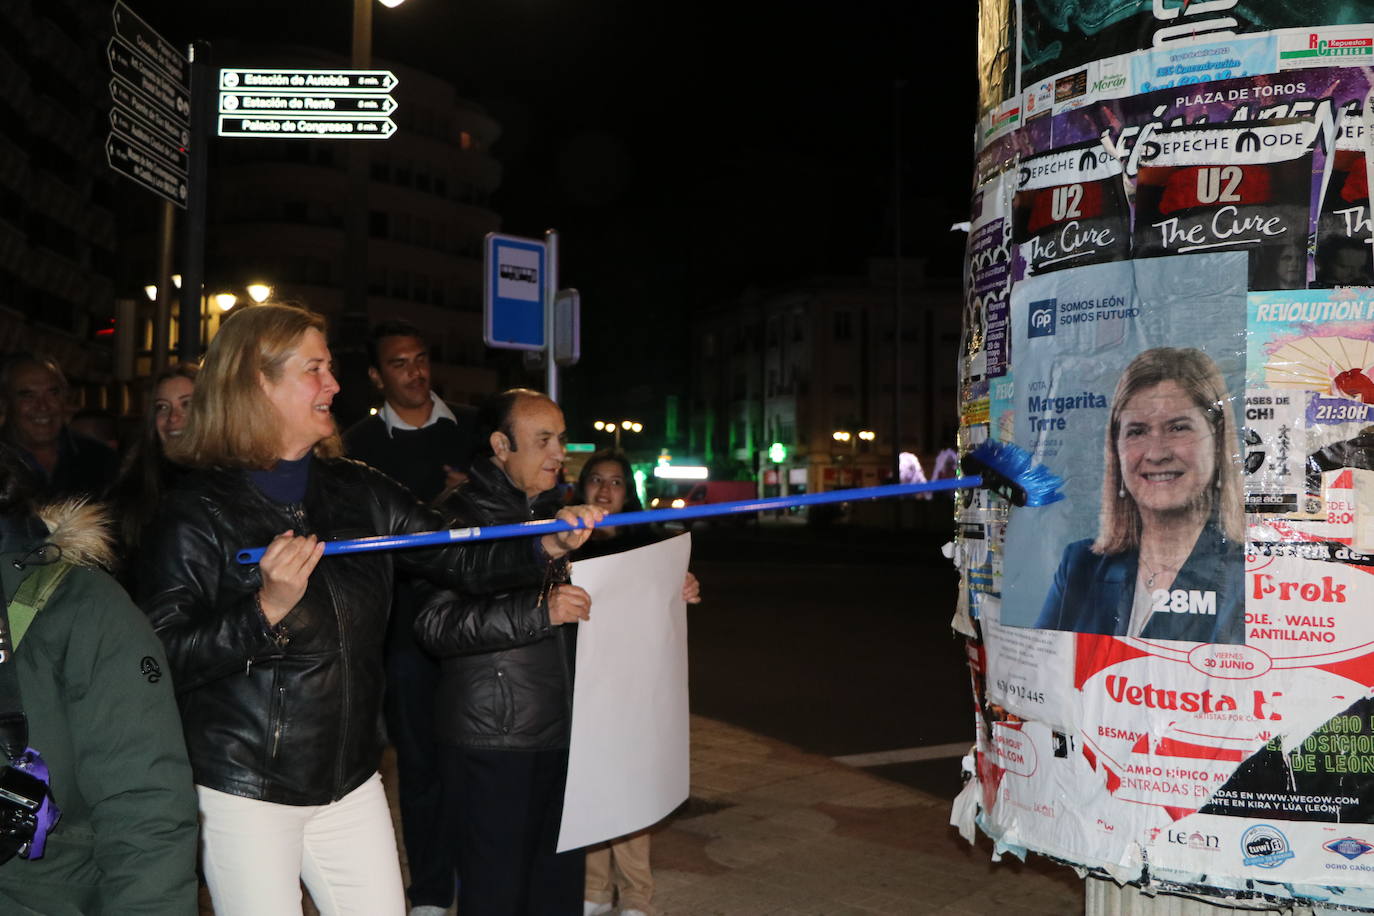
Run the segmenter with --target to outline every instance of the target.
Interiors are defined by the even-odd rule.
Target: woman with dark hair
[[[392,822],[378,773],[383,741],[378,728],[383,692],[383,643],[396,571],[425,576],[452,588],[494,588],[535,575],[587,539],[587,529],[539,538],[457,544],[438,549],[344,554],[322,559],[325,540],[418,532],[440,528],[439,519],[388,478],[359,463],[343,459],[330,407],[338,390],[320,316],[291,305],[262,305],[228,318],[209,348],[194,392],[190,419],[169,455],[190,470],[164,498],[142,575],[145,610],[169,650],[201,812],[202,866],[219,916],[300,912],[302,880],[324,915],[400,916],[405,906]],[[240,565],[239,549],[271,541],[258,566]],[[558,514],[591,526],[601,514],[580,506]]]
[[[622,916],[644,916],[652,912],[653,880],[650,864],[650,833],[645,829],[589,850],[586,855],[586,870],[584,914],[591,916],[610,913],[616,895]],[[578,479],[576,500],[605,510],[608,514],[641,510],[630,463],[621,451],[604,450],[596,453],[586,462]],[[573,553],[573,561],[631,550],[659,540],[662,536],[647,525],[598,527],[585,545]],[[688,571],[683,587],[683,598],[690,604],[700,603],[699,584],[692,573]]]
[[[1239,445],[1229,395],[1218,367],[1206,353],[1192,348],[1156,348],[1140,353],[1127,367],[1114,392],[1106,435],[1098,537],[1068,545],[1036,626],[1086,633],[1231,644],[1244,642],[1243,544],[1244,528],[1243,501],[1237,454]]]
[[[186,363],[168,367],[156,376],[138,442],[130,450],[111,492],[110,501],[117,528],[119,579],[132,594],[137,592],[138,555],[164,493],[184,471],[167,457],[167,444],[181,436],[187,421],[195,380],[200,368],[196,364]]]

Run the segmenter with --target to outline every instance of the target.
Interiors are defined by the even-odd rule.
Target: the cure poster
[[[982,2],[981,101],[965,309],[987,345],[986,377],[963,379],[962,446],[989,436],[1018,445],[1064,479],[1064,500],[1042,508],[1015,507],[984,495],[961,504],[955,556],[962,565],[960,629],[968,638],[976,744],[954,820],[992,835],[1000,851],[1038,852],[1149,888],[1228,900],[1309,901],[1374,912],[1374,285],[1369,185],[1374,28],[1355,5],[1335,2],[1066,4]]]

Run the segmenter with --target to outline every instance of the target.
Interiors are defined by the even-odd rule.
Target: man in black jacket
[[[117,453],[102,443],[71,431],[65,421],[65,408],[69,392],[66,379],[57,363],[52,358],[23,353],[8,357],[0,371],[0,392],[4,399],[4,425],[0,432],[22,458],[30,474],[30,487],[35,494],[47,500],[69,497],[102,498],[117,474],[119,462]]]
[[[397,754],[399,809],[409,869],[410,916],[439,916],[452,904],[455,887],[455,851],[450,840],[454,815],[449,794],[444,789],[437,745],[433,735],[434,699],[439,679],[439,663],[417,646],[412,633],[416,608],[413,585],[402,577],[398,582],[386,640],[387,695],[384,707],[388,736]],[[431,390],[428,345],[418,327],[397,319],[373,326],[369,342],[370,376],[385,398],[379,412],[353,425],[343,436],[347,452],[403,484],[416,498],[429,504],[445,489],[463,481],[478,443],[475,409],[447,404]]]
[[[583,886],[583,851],[555,853],[568,765],[576,628],[570,625],[589,618],[590,598],[584,590],[567,583],[566,563],[560,561],[519,587],[479,593],[437,592],[425,603],[416,620],[416,635],[423,646],[443,659],[436,727],[450,784],[458,787],[461,814],[457,828],[462,869],[459,909],[465,916],[507,916],[581,913]],[[495,396],[482,411],[491,455],[472,464],[469,480],[441,506],[451,524],[462,526],[512,523],[551,517],[562,503],[557,485],[564,458],[565,425],[560,409],[542,394],[518,388]]]

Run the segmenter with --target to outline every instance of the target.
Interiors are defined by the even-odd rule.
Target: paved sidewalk
[[[655,902],[663,916],[709,916],[713,914],[811,914],[827,916],[870,914],[990,914],[1063,916],[1084,911],[1082,885],[1070,870],[1034,857],[1029,865],[1011,859],[992,864],[987,840],[971,848],[948,824],[949,802],[718,722],[693,716],[691,800],[654,833],[653,864],[658,890]]]
[[[986,838],[971,847],[948,825],[949,802],[718,721],[692,717],[691,796],[685,805],[653,830],[652,860],[657,888],[655,903],[660,916],[869,916],[873,914],[949,914],[953,916],[1064,916],[1083,912],[1083,886],[1070,870],[1034,856],[1027,865],[1009,857],[994,865]],[[393,792],[394,767],[389,753],[382,771]]]

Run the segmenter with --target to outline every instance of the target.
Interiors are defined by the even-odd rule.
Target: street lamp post
[[[849,462],[850,466],[850,474],[853,475],[858,441],[871,442],[876,441],[876,432],[866,429],[861,429],[856,432],[845,430],[837,430],[832,433],[832,438],[837,442],[849,444],[850,448]]]
[[[345,379],[359,379],[366,371],[365,343],[368,325],[368,239],[370,164],[368,143],[352,141],[346,148],[348,194],[345,218],[343,307],[338,330],[340,344],[335,351],[340,373]],[[353,6],[350,66],[356,70],[370,69],[372,65],[372,0],[354,0]],[[353,415],[364,412],[366,385],[346,385],[343,389],[344,396],[335,400],[336,411],[344,422],[352,422]],[[397,6],[403,0],[380,0],[388,7]]]
[[[180,341],[194,331],[200,338],[194,341],[194,347],[203,350],[218,329],[220,318],[238,303],[240,295],[226,290],[210,295],[202,285],[198,299],[199,306],[195,328],[180,328],[178,336]],[[253,303],[261,304],[270,299],[274,291],[271,285],[261,282],[247,284],[244,290]],[[148,299],[155,304],[159,301],[159,290],[156,284],[149,283],[143,288]],[[182,289],[182,275],[172,274],[171,279],[174,287]],[[151,364],[155,373],[157,364],[156,349],[158,345],[155,334],[153,359]],[[209,306],[212,302],[218,309],[218,314],[211,311]],[[170,341],[166,344],[170,353]],[[178,322],[183,318],[178,315]],[[185,348],[178,348],[183,353]]]
[[[626,419],[619,422],[597,420],[593,425],[596,430],[614,434],[614,447],[618,452],[621,448],[621,438],[622,430],[629,432],[640,433],[643,429],[643,424],[637,421]]]

